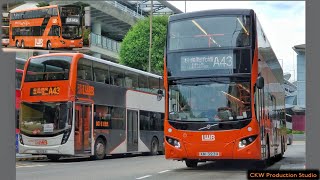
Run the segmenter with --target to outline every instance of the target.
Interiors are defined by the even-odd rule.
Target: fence
[[[92,33],[90,33],[90,41],[91,41],[90,45],[100,46],[101,47],[105,49],[107,49],[114,52],[119,53],[120,51],[120,49],[121,43],[118,42],[109,38],[96,34]]]

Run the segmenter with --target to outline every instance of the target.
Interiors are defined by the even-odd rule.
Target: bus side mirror
[[[256,85],[258,89],[262,89],[264,86],[264,78],[261,76],[260,76],[257,78]]]
[[[160,88],[157,93],[157,99],[159,102],[162,98],[163,96],[163,92]]]

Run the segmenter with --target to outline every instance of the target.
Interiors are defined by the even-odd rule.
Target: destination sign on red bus
[[[46,96],[59,95],[60,93],[60,87],[38,87],[36,88],[30,88],[30,96]]]
[[[213,55],[209,55],[189,56],[182,56],[181,59],[181,71],[187,71],[206,70],[227,69],[234,69],[235,67],[235,60],[233,54],[215,54]]]

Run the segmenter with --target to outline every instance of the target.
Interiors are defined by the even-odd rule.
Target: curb
[[[45,156],[34,156],[32,157],[16,157],[16,161],[25,161],[40,160],[44,160],[48,158]]]

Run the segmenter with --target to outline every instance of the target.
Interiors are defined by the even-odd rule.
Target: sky
[[[290,81],[296,80],[296,54],[292,48],[295,45],[305,44],[305,1],[186,1],[186,12],[214,9],[242,9],[240,8],[249,9],[253,9],[256,13],[264,31],[279,61],[280,65],[282,65],[284,73],[291,73],[292,75]],[[185,11],[185,1],[167,1],[183,12]]]

